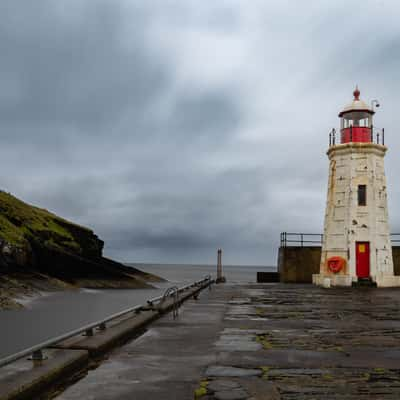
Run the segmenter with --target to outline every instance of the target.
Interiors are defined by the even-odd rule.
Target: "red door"
[[[357,277],[362,278],[368,278],[370,275],[370,255],[369,242],[356,242],[356,269]]]

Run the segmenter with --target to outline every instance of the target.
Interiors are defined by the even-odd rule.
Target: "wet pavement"
[[[286,400],[299,399],[400,399],[400,290],[371,288],[323,289],[308,285],[256,284],[229,285],[225,284],[203,292],[197,301],[188,301],[182,308],[178,319],[173,320],[171,315],[167,315],[151,325],[143,336],[114,351],[99,367],[57,397],[61,400],[94,399],[153,399],[180,400],[197,398],[205,400],[242,399],[252,400],[279,399]]]

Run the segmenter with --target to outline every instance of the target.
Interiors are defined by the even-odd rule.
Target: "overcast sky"
[[[0,132],[1,188],[31,203],[48,209],[66,218],[90,227],[106,242],[105,254],[123,261],[215,263],[217,246],[224,249],[224,263],[275,265],[280,231],[322,232],[327,184],[328,162],[326,155],[329,131],[339,123],[337,112],[351,100],[355,84],[359,85],[363,100],[379,99],[382,106],[376,116],[374,125],[385,128],[388,147],[386,166],[392,231],[400,230],[400,111],[400,8],[398,1],[303,1],[228,1],[184,0],[180,1],[54,0],[0,0]]]

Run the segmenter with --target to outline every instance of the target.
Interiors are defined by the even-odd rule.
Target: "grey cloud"
[[[141,21],[139,15],[137,20],[138,28],[134,31],[129,49],[124,49],[120,42],[122,11],[118,6],[112,6],[107,2],[94,2],[92,8],[88,5],[82,21],[75,24],[65,24],[54,12],[55,5],[45,1],[22,18],[18,18],[18,27],[0,24],[0,50],[4,56],[0,69],[5,81],[14,82],[16,94],[10,94],[11,101],[3,94],[0,111],[0,117],[3,122],[24,123],[31,126],[53,123],[63,124],[83,128],[87,134],[110,130],[127,106],[133,114],[137,108],[143,110],[165,86],[168,73],[168,65],[158,65],[146,51],[144,39],[140,29]],[[24,8],[16,4],[5,11],[4,20],[8,14]]]
[[[235,105],[234,101],[229,99],[229,95],[233,95],[233,93],[225,93],[221,91],[214,93],[207,93],[198,95],[192,94],[189,96],[182,96],[177,103],[172,117],[170,120],[172,125],[167,128],[172,135],[177,132],[187,135],[190,139],[195,140],[203,135],[215,135],[216,142],[218,143],[218,137],[228,135],[234,131],[240,119],[240,110]]]
[[[30,1],[2,1],[0,6],[0,120],[2,173],[0,177],[1,187],[31,202],[92,228],[106,241],[105,254],[128,261],[204,263],[214,261],[216,248],[222,245],[227,263],[275,264],[280,230],[322,232],[327,180],[328,161],[325,154],[329,129],[338,124],[337,112],[350,99],[354,84],[359,83],[363,98],[379,97],[383,106],[377,116],[377,123],[386,127],[390,150],[387,159],[390,213],[393,229],[400,226],[399,192],[396,188],[399,149],[397,103],[398,42],[400,31],[394,17],[399,7],[386,1],[383,8],[374,2],[366,3],[357,18],[344,17],[357,2],[338,2],[325,7],[318,2],[296,10],[281,2],[243,1],[221,3],[189,1],[44,1],[34,3]]]

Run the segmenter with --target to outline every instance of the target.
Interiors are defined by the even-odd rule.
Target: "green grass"
[[[38,239],[47,246],[59,248],[79,253],[81,250],[81,246],[76,240],[72,232],[75,230],[85,231],[90,234],[90,230],[67,221],[46,210],[30,205],[5,192],[0,191],[0,238],[12,245],[24,247],[30,239]]]
[[[21,245],[25,243],[23,232],[11,223],[4,215],[0,214],[0,237],[6,241],[11,244],[17,245]]]

